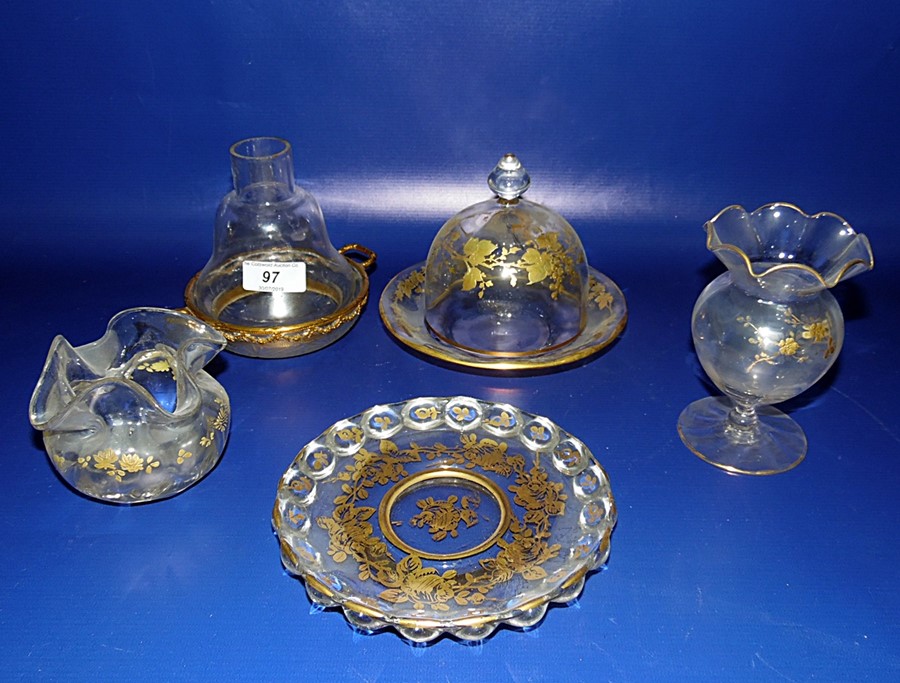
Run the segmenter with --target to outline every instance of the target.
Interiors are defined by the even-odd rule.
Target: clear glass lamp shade
[[[321,208],[315,198],[295,182],[291,145],[280,138],[260,137],[236,142],[230,150],[234,188],[220,203],[215,222],[213,252],[207,264],[188,285],[185,296],[188,310],[221,331],[229,341],[228,349],[239,354],[262,357],[286,357],[310,352],[336,340],[350,329],[368,296],[368,281],[365,270],[374,260],[374,254],[358,244],[336,249],[329,240]],[[357,252],[365,254],[362,264],[345,256]]]

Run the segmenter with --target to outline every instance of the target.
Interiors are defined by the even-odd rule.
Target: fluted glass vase
[[[699,457],[730,472],[761,475],[779,473],[797,466],[808,450],[805,434],[792,418],[770,405],[791,399],[816,383],[834,363],[843,344],[844,324],[841,309],[829,289],[841,281],[873,267],[872,249],[865,235],[856,233],[844,219],[828,212],[809,216],[790,204],[775,203],[750,212],[739,206],[730,206],[706,223],[707,246],[729,269],[704,288],[695,305],[692,320],[693,341],[701,366],[726,397],[709,397],[690,404],[679,417],[678,430],[683,442]]]

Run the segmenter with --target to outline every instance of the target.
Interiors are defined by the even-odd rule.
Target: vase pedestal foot
[[[728,431],[728,416],[733,406],[726,397],[707,397],[691,404],[684,409],[678,420],[678,431],[683,442],[697,456],[709,463],[732,473],[756,475],[768,475],[784,472],[797,466],[805,457],[807,446],[805,434],[796,422],[784,413],[770,406],[761,406],[756,409],[759,421],[755,436],[749,443]]]

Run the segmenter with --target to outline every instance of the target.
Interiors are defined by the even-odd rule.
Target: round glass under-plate
[[[726,424],[732,405],[726,397],[717,396],[706,398],[693,402],[682,411],[678,421],[678,431],[683,442],[694,454],[709,463],[727,471],[738,474],[765,475],[781,473],[796,467],[804,458],[807,450],[807,442],[804,432],[794,420],[780,410],[768,405],[756,407],[759,422],[755,437],[750,443],[730,436]]]
[[[626,326],[627,310],[624,295],[612,280],[593,268],[588,268],[589,286],[584,327],[571,341],[541,353],[508,357],[484,354],[450,342],[430,332],[425,320],[424,284],[425,280],[424,263],[420,263],[401,272],[390,281],[380,297],[380,315],[388,331],[402,343],[426,355],[459,365],[499,370],[521,370],[551,367],[572,363],[596,353],[614,341]]]
[[[580,593],[586,574],[605,563],[617,514],[607,475],[584,444],[545,418],[524,413],[513,406],[457,397],[423,398],[373,408],[335,424],[303,448],[280,480],[273,516],[286,569],[304,580],[312,601],[325,606],[339,605],[352,625],[369,632],[393,625],[407,639],[425,642],[445,633],[465,639],[483,639],[502,623],[523,627],[538,624],[550,601],[569,601]]]

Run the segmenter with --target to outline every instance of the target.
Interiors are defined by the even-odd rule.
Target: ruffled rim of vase
[[[735,204],[724,208],[704,225],[707,232],[707,248],[714,253],[723,252],[731,252],[741,259],[748,273],[754,278],[762,279],[771,274],[781,270],[808,273],[824,288],[831,288],[842,280],[874,267],[874,258],[868,238],[863,233],[857,233],[844,218],[832,212],[821,212],[810,215],[795,205],[785,202],[775,202],[760,206],[750,213],[741,205]],[[814,267],[804,263],[777,263],[761,270],[756,270],[754,262],[743,247],[728,241],[724,241],[717,232],[717,224],[724,215],[737,210],[749,218],[747,228],[753,235],[758,235],[757,227],[751,219],[771,209],[785,209],[804,219],[814,222],[823,219],[835,221],[847,232],[848,238],[842,248],[838,250],[828,262],[836,265],[841,262],[841,258],[854,250],[861,251],[862,255],[852,255],[837,269],[823,269],[825,275]],[[827,270],[836,270],[828,275]]]
[[[58,335],[53,339],[40,376],[29,403],[29,418],[32,425],[39,430],[52,429],[72,407],[75,403],[86,395],[105,387],[120,387],[138,396],[151,408],[167,419],[191,413],[199,402],[196,380],[193,375],[226,346],[226,340],[216,329],[184,311],[154,307],[135,307],[118,312],[110,319],[102,336],[94,341],[75,347],[62,335]],[[110,344],[116,329],[123,320],[140,314],[149,314],[181,320],[186,324],[187,330],[183,337],[175,341],[175,355],[178,361],[188,372],[179,373],[177,381],[191,387],[185,402],[168,411],[147,388],[130,378],[105,375],[109,368],[100,368],[91,356]],[[55,380],[51,377],[55,363],[59,362],[64,365],[73,358],[78,360],[94,377],[85,381],[86,390],[79,392],[71,391],[67,368],[62,367],[63,375]],[[60,410],[52,415],[47,415],[46,403],[51,385],[66,386],[66,397]],[[188,357],[191,347],[196,344],[205,344],[211,348],[204,354],[200,354],[191,361]]]

